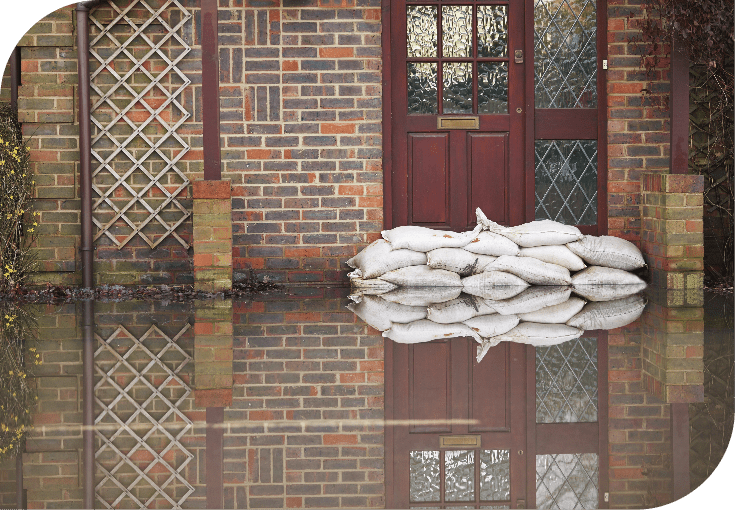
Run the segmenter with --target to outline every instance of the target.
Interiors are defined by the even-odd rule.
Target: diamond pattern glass
[[[411,451],[410,456],[410,500],[416,502],[440,501],[440,474],[439,451]]]
[[[535,216],[536,220],[549,219],[572,225],[593,225],[597,223],[597,140],[536,140],[535,145],[535,193],[536,197]]]
[[[443,62],[443,113],[473,113],[472,69],[472,63]]]
[[[477,10],[477,23],[478,57],[506,57],[508,45],[507,16],[507,6],[492,5],[490,6],[479,6]]]
[[[463,58],[472,57],[472,6],[466,5],[462,6],[443,6],[442,9],[442,52],[444,58]]]
[[[505,62],[482,62],[478,64],[478,112],[482,114],[506,114],[508,111],[508,64]]]
[[[485,501],[501,501],[510,499],[510,465],[509,450],[481,450],[480,455],[480,500]]]
[[[437,57],[437,26],[438,12],[436,6],[431,6],[419,5],[419,6],[407,6],[407,54],[408,58],[433,58]]]
[[[553,454],[536,456],[536,502],[538,510],[555,509],[561,510],[594,509],[598,508],[598,497],[599,459],[597,454],[587,453],[583,454]]]
[[[597,422],[598,397],[597,339],[583,337],[562,344],[546,347],[536,347],[536,423],[564,423]]]
[[[596,45],[596,2],[592,0],[536,0],[534,11],[535,48],[534,55],[535,90],[535,108],[595,108],[597,104],[596,79],[597,62]]]
[[[407,67],[408,109],[408,114],[434,114],[438,113],[437,91],[437,63],[420,63],[408,62]]]
[[[470,501],[474,500],[474,468],[475,462],[473,450],[448,450],[444,452],[445,460],[445,501]]]

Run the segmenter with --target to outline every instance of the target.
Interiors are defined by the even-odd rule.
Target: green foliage
[[[29,148],[24,144],[20,126],[17,120],[17,112],[9,105],[1,105],[0,110],[0,293],[6,294],[12,292],[22,286],[30,274],[35,270],[36,260],[31,248],[36,238],[38,227],[38,215],[32,212],[31,202],[34,194],[35,181],[29,167]]]

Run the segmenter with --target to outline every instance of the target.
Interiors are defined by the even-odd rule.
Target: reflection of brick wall
[[[225,507],[384,507],[383,424],[361,422],[383,419],[383,338],[365,326],[357,323],[354,314],[344,311],[345,299],[275,300],[236,304],[234,351],[235,382],[233,404],[225,413],[225,423],[229,425],[224,437],[225,453]]]

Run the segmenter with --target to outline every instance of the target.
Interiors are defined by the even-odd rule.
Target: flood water
[[[386,338],[347,308],[349,288],[298,288],[245,301],[222,300],[181,303],[130,301],[21,306],[3,304],[3,358],[0,379],[4,449],[20,424],[29,426],[20,460],[3,454],[0,470],[0,507],[53,508],[554,508],[653,508],[695,492],[719,463],[731,435],[733,423],[733,296],[645,290],[646,306],[639,318],[622,328],[586,331],[574,339],[546,344],[505,341],[483,346],[468,336],[405,344]]]

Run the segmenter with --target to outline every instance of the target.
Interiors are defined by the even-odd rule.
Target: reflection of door
[[[518,224],[524,221],[524,78],[524,2],[490,2],[486,0],[408,1],[391,1],[392,157],[392,226],[411,224],[462,231],[474,224],[476,207],[481,207],[488,217],[502,224]]]

